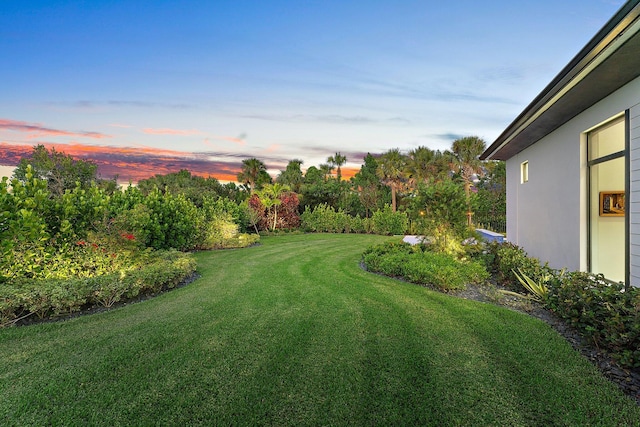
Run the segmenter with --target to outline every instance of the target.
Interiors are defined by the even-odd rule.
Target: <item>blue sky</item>
[[[478,135],[491,143],[625,2],[612,0],[522,1],[332,1],[64,1],[0,0],[0,151],[0,163],[12,164],[19,149],[41,143],[100,161],[104,176],[117,172],[124,179],[184,167],[223,178],[233,176],[243,158],[262,158],[274,175],[292,158],[304,159],[304,167],[317,166],[338,150],[347,156],[349,167],[358,168],[365,153],[380,153],[396,147],[407,151],[420,145],[445,150],[456,137]]]

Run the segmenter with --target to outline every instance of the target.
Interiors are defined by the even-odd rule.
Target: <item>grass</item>
[[[640,408],[604,378],[545,323],[503,308],[455,298],[360,270],[358,263],[365,246],[384,241],[385,237],[362,235],[300,235],[262,238],[262,246],[244,249],[197,253],[201,278],[192,284],[147,301],[95,315],[59,322],[0,330],[0,417],[5,425],[339,425],[523,425],[640,425]]]

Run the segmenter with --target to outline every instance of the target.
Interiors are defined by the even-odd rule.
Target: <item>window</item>
[[[529,180],[529,163],[530,162],[526,161],[522,163],[521,164],[521,184],[523,184]]]
[[[615,281],[625,281],[626,273],[626,248],[625,194],[626,186],[626,152],[625,117],[619,117],[592,130],[587,133],[587,141],[589,188],[589,257],[588,262],[590,271],[594,273],[602,273],[608,279]]]

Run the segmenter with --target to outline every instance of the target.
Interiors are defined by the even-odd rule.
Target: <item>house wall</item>
[[[575,133],[571,127],[563,127],[507,161],[507,240],[524,248],[530,256],[534,256],[556,268],[566,267],[575,270],[580,268],[580,257],[579,246],[575,242],[579,241],[581,232],[579,223],[581,200],[580,173],[581,160],[580,145],[580,132]],[[528,182],[520,183],[521,163],[528,161]]]
[[[567,268],[571,270],[587,270],[587,218],[587,183],[586,132],[620,114],[630,108],[631,146],[631,213],[630,218],[631,264],[632,284],[640,285],[640,78],[637,78],[579,115],[555,131],[507,161],[507,240],[523,247],[528,253],[555,268]],[[529,162],[529,182],[520,184],[520,164],[525,161]]]

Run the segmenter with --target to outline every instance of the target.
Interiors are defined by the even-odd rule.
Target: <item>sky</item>
[[[187,169],[196,174],[233,182],[244,158],[256,157],[264,162],[274,179],[291,159],[303,159],[303,169],[323,163],[337,151],[348,158],[342,174],[348,177],[358,170],[366,153],[379,154],[396,147],[405,152],[420,146],[443,150],[459,137],[478,135],[490,144],[625,3],[614,0],[431,1],[397,0],[216,0],[202,1],[0,0],[0,165],[13,166],[39,144],[98,163],[101,178],[117,177],[124,182]],[[4,167],[0,173],[9,176],[11,169]]]

